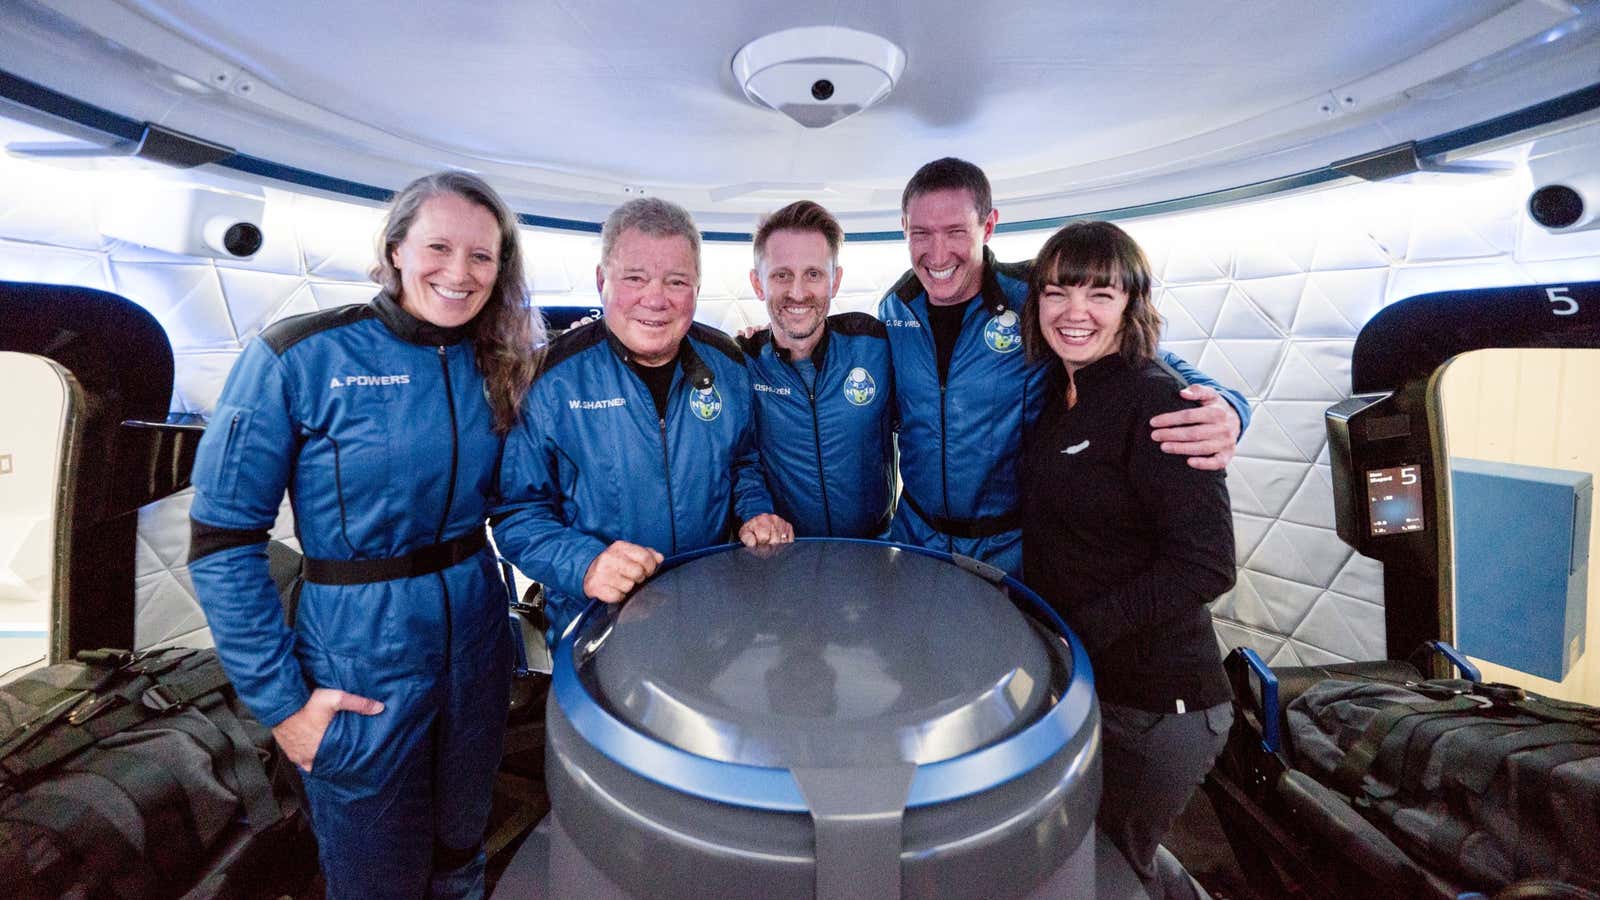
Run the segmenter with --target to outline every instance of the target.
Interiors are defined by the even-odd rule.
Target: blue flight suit
[[[287,625],[267,567],[266,539],[287,487],[306,561],[348,571],[355,561],[392,560],[484,529],[499,446],[467,327],[444,329],[416,319],[383,294],[371,303],[303,315],[274,324],[247,345],[231,372],[195,458],[190,571],[224,667],[245,703],[263,723],[273,727],[305,705],[313,686],[335,688],[385,703],[377,716],[338,711],[325,733],[304,782],[330,897],[480,896],[483,889],[483,839],[508,708],[511,663],[506,592],[492,553],[485,549],[429,574],[361,583],[304,583],[293,628]]]
[[[893,377],[886,331],[881,322],[863,313],[843,313],[827,317],[821,336],[808,361],[793,361],[765,330],[744,342],[754,393],[757,437],[763,468],[778,514],[794,525],[796,535],[876,538],[885,535],[891,509],[893,476]]]
[[[760,472],[752,418],[750,381],[738,345],[720,331],[695,323],[680,344],[664,417],[658,415],[649,389],[628,365],[629,351],[602,322],[579,327],[556,338],[524,404],[522,419],[508,437],[499,480],[503,501],[493,514],[495,542],[501,553],[528,576],[544,585],[549,627],[545,636],[552,646],[587,604],[582,582],[591,562],[615,540],[653,548],[667,556],[723,543],[746,520],[774,509]]]
[[[889,532],[891,540],[965,555],[992,564],[1017,577],[1021,574],[1021,532],[1018,464],[1025,435],[1037,418],[1046,399],[1049,359],[1030,366],[1022,350],[1021,314],[1027,299],[1031,262],[1000,264],[986,246],[980,293],[967,308],[946,377],[941,380],[929,320],[927,294],[914,271],[908,271],[880,302],[879,317],[886,327],[892,356],[898,407],[901,499]],[[1240,394],[1223,387],[1165,351],[1161,356],[1190,382],[1216,387],[1237,411],[1244,426],[1249,422],[1249,405]]]

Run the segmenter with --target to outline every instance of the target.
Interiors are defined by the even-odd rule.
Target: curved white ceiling
[[[10,0],[0,21],[1,69],[113,112],[177,129],[273,162],[391,189],[421,171],[448,165],[480,170],[527,212],[597,222],[613,204],[644,191],[684,202],[709,226],[747,230],[753,214],[797,197],[812,197],[843,213],[850,229],[897,227],[899,190],[916,166],[939,155],[961,155],[986,167],[1008,220],[1086,212],[1213,191],[1317,168],[1339,159],[1477,123],[1600,81],[1600,8],[1587,0],[1346,0],[1342,2],[1182,0],[1138,5],[1116,0],[1026,3],[925,0],[821,6],[769,0],[679,4],[617,0],[244,2],[216,0]],[[881,105],[826,129],[812,130],[745,100],[729,69],[732,57],[747,41],[782,28],[834,24],[880,34],[906,49],[907,63],[899,86]]]

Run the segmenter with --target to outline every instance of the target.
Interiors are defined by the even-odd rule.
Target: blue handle
[[[1281,738],[1279,728],[1279,681],[1270,669],[1253,649],[1241,646],[1238,651],[1248,667],[1255,675],[1260,685],[1261,701],[1261,718],[1263,733],[1263,746],[1272,753],[1281,753]]]
[[[1481,671],[1474,665],[1458,650],[1449,643],[1439,640],[1428,641],[1424,646],[1440,654],[1456,667],[1465,679],[1479,684],[1482,680]]]

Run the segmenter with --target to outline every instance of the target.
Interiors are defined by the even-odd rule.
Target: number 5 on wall
[[[1546,288],[1547,299],[1554,304],[1562,304],[1557,308],[1552,310],[1553,314],[1559,316],[1575,315],[1579,310],[1579,306],[1577,300],[1567,295],[1570,288],[1565,286]]]

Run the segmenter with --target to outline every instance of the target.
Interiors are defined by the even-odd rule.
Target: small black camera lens
[[[835,87],[831,81],[827,79],[818,79],[812,85],[810,91],[814,99],[818,101],[825,101],[832,97],[835,91]]]
[[[1529,196],[1528,211],[1535,222],[1548,229],[1565,228],[1578,222],[1584,214],[1584,199],[1571,187],[1559,183],[1538,188]]]
[[[248,257],[257,252],[262,245],[264,237],[260,228],[248,222],[239,222],[229,227],[223,235],[223,247],[229,253],[238,257]]]

